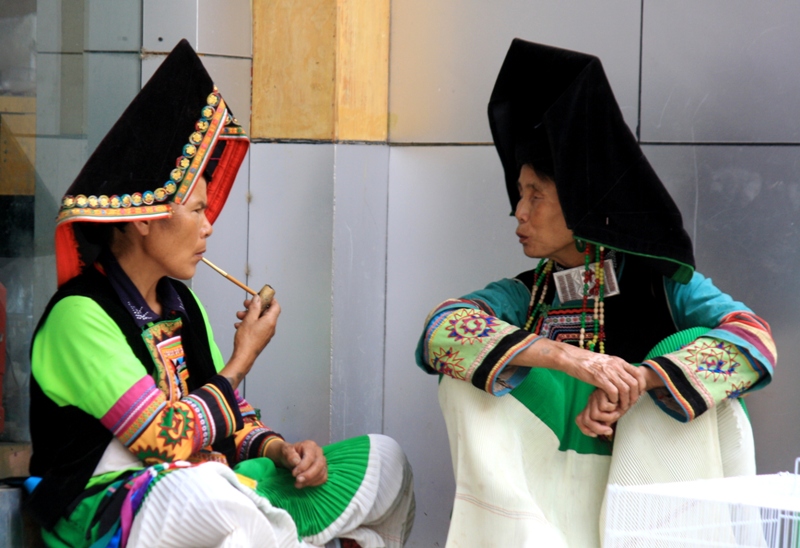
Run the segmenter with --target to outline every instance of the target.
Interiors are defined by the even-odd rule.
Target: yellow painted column
[[[251,136],[256,139],[283,140],[359,141],[386,142],[388,114],[388,71],[390,0],[253,0],[253,86]]]

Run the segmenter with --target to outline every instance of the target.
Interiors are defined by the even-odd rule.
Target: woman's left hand
[[[327,480],[327,461],[321,448],[314,441],[306,440],[295,443],[279,442],[275,448],[274,455],[268,455],[277,464],[291,471],[296,480],[295,487],[299,488],[323,485]]]
[[[580,430],[586,435],[592,437],[596,437],[600,435],[609,436],[613,435],[612,425],[618,421],[626,412],[619,403],[612,402],[604,391],[600,389],[596,389],[590,396],[585,408],[576,418],[576,423]]]

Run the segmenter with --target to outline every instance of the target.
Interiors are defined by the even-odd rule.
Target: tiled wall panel
[[[320,443],[328,442],[330,434],[331,292],[332,235],[333,231],[333,179],[334,145],[270,144],[262,143],[251,146],[250,181],[251,202],[249,212],[248,258],[250,269],[247,284],[258,290],[265,282],[273,286],[282,309],[276,336],[259,358],[247,379],[246,393],[248,400],[261,409],[266,423],[281,432],[289,439],[311,438]]]
[[[198,21],[197,48],[200,53],[240,57],[252,57],[252,17],[251,0],[200,0],[198,4]]]
[[[642,139],[646,141],[671,142],[800,142],[800,74],[791,68],[800,54],[800,36],[796,31],[800,15],[800,4],[791,0],[760,2],[749,0],[711,0],[703,2],[688,0],[648,0],[644,5],[642,83]]]
[[[197,50],[198,18],[198,0],[171,0],[167,2],[160,0],[143,0],[143,21],[142,46],[144,50],[163,52],[168,52],[183,38],[187,39],[192,46]]]
[[[138,51],[142,43],[142,0],[129,0],[122,2],[109,2],[105,0],[86,0],[86,28],[85,49],[93,51]]]
[[[89,99],[86,105],[86,129],[90,154],[93,151],[141,89],[141,60],[138,53],[84,53],[86,72],[86,86]]]
[[[796,419],[800,411],[793,389],[800,384],[800,377],[795,358],[800,349],[796,334],[800,326],[797,311],[800,301],[796,272],[800,266],[800,253],[796,244],[800,235],[800,169],[797,165],[798,147],[655,146],[645,147],[653,165],[681,206],[686,226],[696,226],[695,246],[698,271],[711,278],[719,288],[744,303],[770,323],[777,344],[779,357],[774,384],[746,398],[754,430],[759,473],[772,473],[791,469],[793,460],[800,452],[800,428]],[[697,194],[696,218],[691,198],[694,188]]]
[[[489,2],[446,0],[431,2],[427,0],[406,0],[392,3],[390,62],[390,141],[395,142],[436,142],[455,143],[491,141],[486,111],[493,84],[512,39],[516,37],[594,54],[602,59],[613,89],[619,100],[626,120],[634,131],[637,123],[640,26],[640,0],[615,0],[607,2],[545,0],[534,2],[522,0],[504,0]],[[542,85],[546,85],[547,76],[542,74]]]
[[[331,439],[336,440],[363,434],[382,431],[383,423],[385,291],[386,287],[386,248],[389,148],[384,145],[336,145],[335,164],[333,255],[333,307],[331,401]]]
[[[515,237],[516,221],[511,217],[500,164],[493,147],[393,147],[390,152],[389,219],[387,256],[386,385],[384,416],[385,433],[397,439],[406,452],[414,469],[417,498],[417,517],[410,547],[444,546],[455,489],[446,431],[437,397],[437,377],[426,375],[415,365],[414,351],[427,315],[434,306],[447,298],[459,296],[497,279],[512,276],[534,267],[535,263],[523,255]]]

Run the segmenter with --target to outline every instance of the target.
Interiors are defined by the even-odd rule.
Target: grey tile
[[[86,63],[86,57],[82,54],[61,54],[58,59],[59,65],[55,70],[60,70],[58,93],[59,109],[58,132],[63,135],[81,135],[86,133],[86,99],[87,101],[85,75],[87,70]]]
[[[282,309],[276,336],[259,358],[248,376],[246,391],[248,400],[261,408],[264,421],[291,439],[311,438],[323,444],[329,440],[331,339],[331,282],[333,215],[333,145],[275,144],[253,144],[251,151],[248,261],[251,268],[247,283],[254,288],[267,283],[273,286]]]
[[[88,101],[86,107],[86,130],[90,152],[93,151],[140,90],[141,74],[141,61],[138,53],[86,53],[87,78],[86,83]]]
[[[417,501],[417,517],[409,546],[444,546],[454,492],[454,483],[447,436],[437,397],[437,377],[424,374],[415,364],[414,352],[427,315],[432,308],[445,299],[462,295],[500,278],[509,277],[534,267],[535,263],[523,255],[515,237],[516,221],[509,214],[510,208],[499,160],[493,146],[477,147],[392,147],[390,153],[386,328],[386,353],[384,433],[395,438],[405,450],[414,469]]]
[[[641,148],[669,192],[682,214],[684,227],[694,241],[696,237],[697,211],[697,202],[699,198],[699,190],[697,148],[689,147],[654,145],[646,145]]]
[[[386,281],[386,238],[389,150],[388,146],[340,145],[335,146],[335,182],[334,189],[335,207],[333,231],[333,304],[331,406],[331,436],[333,441],[368,433],[381,433],[383,424],[385,287]]]
[[[206,258],[242,282],[247,280],[248,214],[249,154],[243,162],[223,210],[214,225],[212,235],[207,241]],[[199,264],[197,272],[192,281],[192,287],[201,299],[208,314],[217,344],[224,358],[228,359],[233,353],[234,324],[237,320],[235,313],[243,308],[242,304],[248,294],[204,264]],[[254,288],[258,291],[261,286]]]
[[[142,38],[142,0],[127,0],[120,2],[108,2],[104,0],[86,0],[86,19],[87,23],[86,36],[86,49],[96,51],[118,51],[135,52],[141,48]]]
[[[243,57],[252,57],[252,12],[250,0],[204,0],[198,3],[198,36],[197,40],[198,52],[209,54]]]
[[[36,104],[37,114],[36,122],[37,126],[36,130],[38,135],[59,135],[60,127],[61,61],[61,54],[37,53],[37,83],[36,92],[37,100]]]
[[[601,58],[626,120],[635,131],[638,113],[640,0],[616,0],[600,3],[582,0],[567,3],[554,0],[531,2],[523,0],[502,0],[495,2],[476,2],[407,0],[392,3],[390,66],[390,141],[398,142],[490,142],[491,138],[486,113],[491,90],[508,48],[514,37],[594,54]]]
[[[142,0],[143,4],[142,41],[142,48],[149,51],[164,52],[169,52],[181,39],[186,38],[193,47],[197,49],[198,21],[198,0],[171,0],[167,2],[160,0]]]
[[[800,238],[800,148],[795,147],[697,147],[699,196],[696,249],[698,270],[712,279],[718,287],[744,303],[771,324],[779,354],[775,383],[747,398],[755,434],[759,473],[770,473],[789,469],[800,451],[800,425],[797,420],[800,408],[794,389],[800,384],[800,372],[793,364],[794,357],[800,352],[800,342],[796,335],[800,326],[797,311],[800,306],[800,291],[797,273],[800,268],[800,254],[797,243]]]
[[[36,23],[37,29],[36,44],[38,52],[59,52],[61,41],[61,0],[37,0],[37,18]]]
[[[770,2],[729,2],[722,0],[695,2],[688,0],[657,0],[646,2],[644,10],[642,76],[642,139],[647,141],[708,142],[800,142],[800,106],[796,99],[800,90],[800,75],[790,68],[800,53],[800,38],[796,31],[796,23],[800,18],[800,5],[790,0]]]

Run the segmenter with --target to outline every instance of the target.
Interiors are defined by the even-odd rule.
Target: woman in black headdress
[[[456,493],[448,544],[468,546],[597,546],[600,542],[600,514],[607,482],[626,484],[753,474],[755,467],[752,433],[738,397],[769,383],[776,354],[768,325],[743,304],[736,302],[695,271],[692,246],[678,210],[625,123],[598,59],[590,55],[514,40],[500,72],[489,105],[489,119],[518,228],[517,235],[527,256],[540,259],[535,269],[439,305],[430,314],[417,349],[417,363],[429,373],[442,375],[439,397],[447,425],[456,476]],[[704,459],[695,460],[699,446]]]
[[[340,545],[339,537],[362,546],[400,546],[409,534],[414,511],[411,469],[397,443],[384,436],[361,436],[322,448],[311,440],[291,443],[265,425],[236,389],[274,334],[281,306],[276,301],[262,314],[258,297],[245,301],[246,311],[238,312],[233,354],[226,363],[216,345],[202,303],[179,279],[191,279],[250,143],[190,45],[184,40],[173,50],[93,153],[62,201],[56,228],[56,254],[59,290],[48,305],[36,329],[31,354],[31,431],[33,450],[28,508],[43,527],[43,538],[49,546],[69,547],[134,546],[154,547]]]

